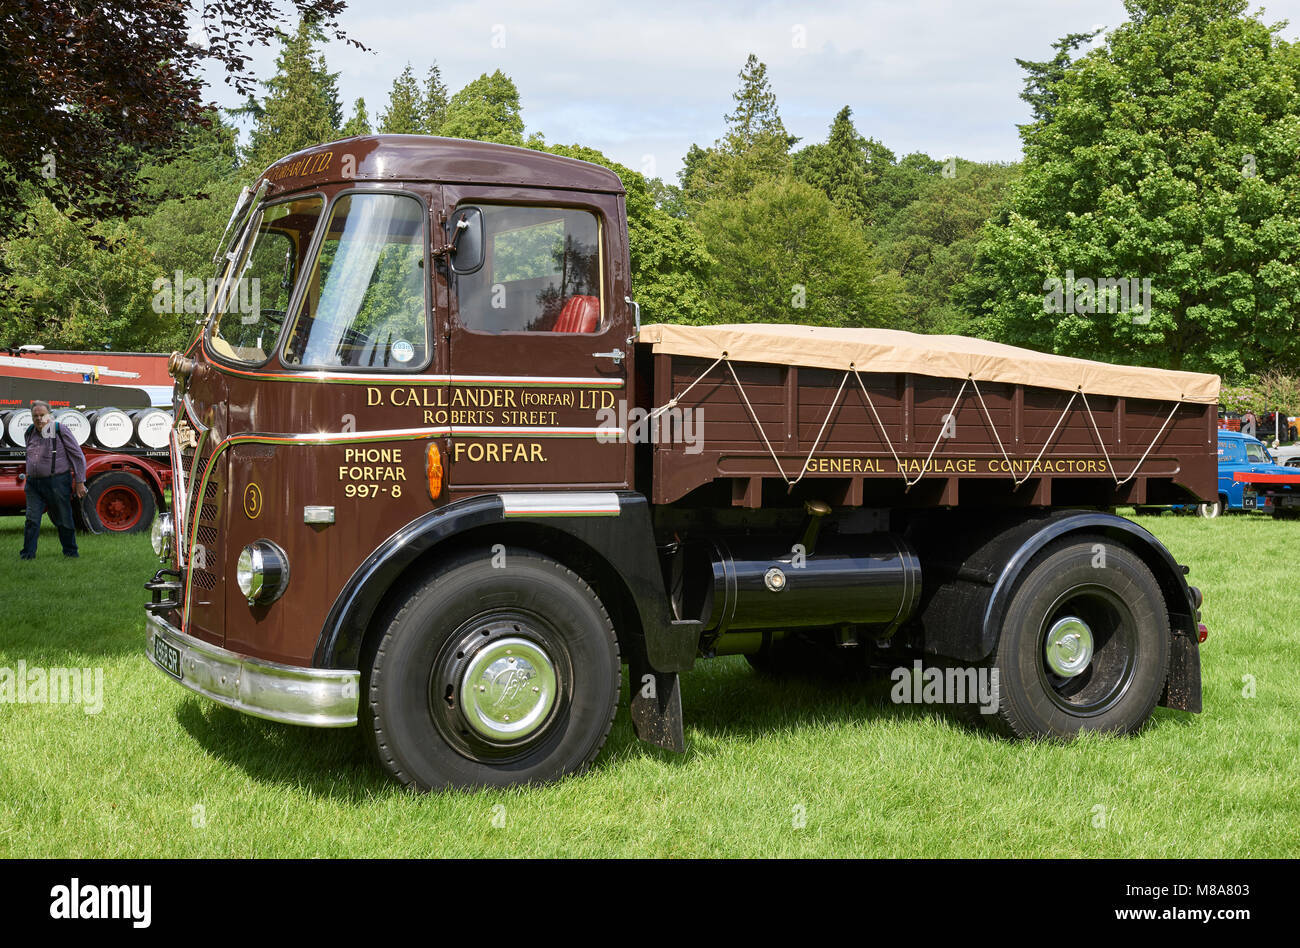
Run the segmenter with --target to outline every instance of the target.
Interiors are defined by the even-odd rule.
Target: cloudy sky
[[[1016,125],[1028,119],[1028,107],[1018,98],[1023,75],[1014,58],[1049,59],[1051,42],[1066,33],[1118,25],[1126,18],[1122,0],[908,0],[901,2],[712,3],[665,0],[633,5],[590,2],[529,3],[519,0],[425,3],[414,0],[351,0],[341,22],[347,33],[371,49],[365,54],[336,41],[325,48],[330,68],[337,71],[347,114],[357,96],[365,99],[373,121],[385,105],[391,82],[409,60],[421,79],[435,60],[451,92],[485,71],[504,70],[519,86],[527,131],[541,131],[550,143],[584,143],[635,169],[673,181],[689,144],[709,145],[721,134],[741,65],[752,51],[765,63],[787,129],[807,142],[824,141],[834,113],[849,104],[859,131],[883,141],[899,155],[918,150],[939,158],[953,153],[974,160],[1016,160],[1021,155]],[[1291,20],[1283,36],[1300,37],[1300,0],[1271,0],[1264,4],[1266,21]],[[213,72],[211,94],[223,106],[238,104],[234,92]],[[260,77],[272,73],[275,51],[257,48],[253,68]]]

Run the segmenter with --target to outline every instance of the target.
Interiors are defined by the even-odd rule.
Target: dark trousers
[[[65,555],[76,555],[78,551],[72,511],[72,476],[70,471],[50,477],[29,477],[26,481],[26,518],[22,556],[35,556],[42,517],[48,508],[50,518],[57,528]]]

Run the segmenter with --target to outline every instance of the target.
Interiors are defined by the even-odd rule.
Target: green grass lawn
[[[1300,524],[1252,516],[1207,520],[1168,516],[1139,521],[1162,539],[1206,593],[1204,614],[1211,636],[1202,649],[1205,713],[1198,716],[1158,709],[1151,726],[1136,737],[1081,740],[1072,744],[1011,743],[966,728],[937,709],[891,705],[887,684],[833,687],[764,681],[739,657],[700,663],[682,682],[689,751],[681,757],[640,744],[621,708],[606,748],[588,774],[540,789],[416,796],[388,782],[371,762],[357,732],[301,729],[248,718],[191,695],[148,664],[143,654],[143,583],[157,566],[145,536],[82,536],[80,560],[64,560],[47,520],[38,560],[20,563],[21,519],[0,519],[0,666],[103,668],[103,712],[89,715],[78,705],[0,703],[0,857],[291,856],[1017,856],[1158,857],[1293,856],[1300,852],[1300,656],[1294,607]]]

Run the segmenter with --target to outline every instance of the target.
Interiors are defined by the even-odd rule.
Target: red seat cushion
[[[600,320],[600,306],[598,297],[586,295],[574,295],[567,300],[555,324],[553,331],[567,333],[592,333],[597,330]]]

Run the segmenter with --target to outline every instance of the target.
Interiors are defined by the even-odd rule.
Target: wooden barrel
[[[84,445],[90,437],[92,428],[90,420],[87,415],[77,409],[66,408],[54,411],[54,418],[64,428],[71,432],[79,445]]]
[[[94,431],[94,444],[108,450],[118,450],[127,446],[134,435],[134,426],[131,416],[125,411],[111,407],[97,409],[91,413],[90,418]]]
[[[131,413],[134,426],[134,440],[141,447],[151,450],[162,450],[168,447],[173,420],[172,411],[162,408],[139,409]]]

